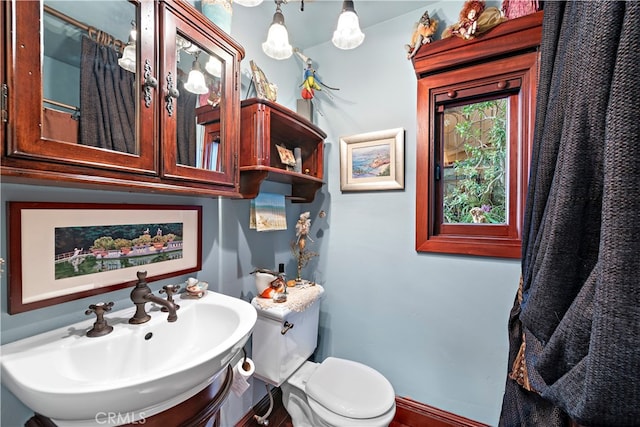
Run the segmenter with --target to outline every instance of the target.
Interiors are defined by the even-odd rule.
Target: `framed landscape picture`
[[[202,254],[202,206],[50,203],[32,202],[8,202],[7,217],[9,243],[8,260],[9,295],[9,313],[13,314],[132,286],[137,282],[137,271],[147,271],[147,281],[155,281],[200,270]]]
[[[392,129],[342,137],[340,139],[340,170],[341,176],[340,185],[341,191],[360,191],[404,189],[404,128]]]

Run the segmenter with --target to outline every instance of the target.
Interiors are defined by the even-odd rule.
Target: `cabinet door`
[[[39,160],[43,166],[60,169],[70,165],[90,166],[98,174],[100,169],[127,171],[155,175],[154,116],[153,87],[144,85],[144,76],[152,76],[154,63],[154,2],[133,2],[124,0],[43,1],[13,1],[13,38],[8,43],[8,106],[10,125],[6,155],[16,158]],[[128,44],[133,62],[126,66],[122,56]]]
[[[202,182],[226,187],[235,192],[238,185],[237,154],[239,142],[239,92],[237,86],[237,71],[239,67],[238,48],[230,45],[224,34],[190,6],[176,2],[168,1],[161,4],[163,48],[161,57],[162,73],[160,84],[164,104],[161,113],[162,157],[162,174],[164,178]]]

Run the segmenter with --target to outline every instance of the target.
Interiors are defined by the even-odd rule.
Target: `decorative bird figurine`
[[[315,94],[314,90],[322,90],[322,87],[332,90],[339,90],[339,88],[330,87],[322,82],[316,75],[316,71],[312,65],[312,60],[301,52],[299,48],[293,48],[296,55],[301,58],[306,65],[303,74],[303,81],[300,86],[302,87],[301,94],[302,98],[310,100],[314,98]]]
[[[301,85],[302,89],[301,91],[301,95],[303,99],[313,99],[314,95],[315,95],[314,90],[322,90],[322,86],[328,89],[333,90],[340,90],[337,88],[331,87],[324,84],[316,75],[315,70],[309,65],[304,72],[304,80]]]

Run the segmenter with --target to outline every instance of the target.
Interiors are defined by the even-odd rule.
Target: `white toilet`
[[[281,386],[283,403],[295,427],[388,427],[395,414],[395,392],[387,379],[377,371],[361,363],[329,356],[322,364],[307,361],[315,349],[317,344],[320,298],[302,312],[297,312],[281,305],[262,309],[255,297],[252,303],[259,314],[252,336],[252,358],[255,364],[255,376],[270,385]]]

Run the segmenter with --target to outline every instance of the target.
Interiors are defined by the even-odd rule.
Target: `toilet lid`
[[[395,401],[395,393],[389,381],[381,374],[372,368],[357,362],[333,357],[329,357],[316,369],[307,382],[305,389],[306,394],[327,409],[341,416],[353,418],[374,418],[388,411],[393,405]]]

